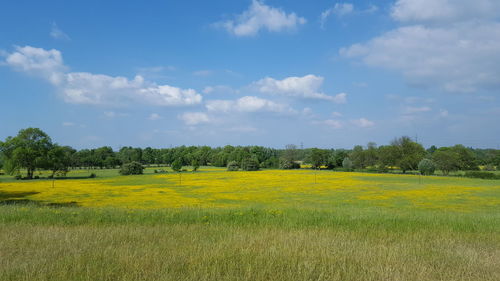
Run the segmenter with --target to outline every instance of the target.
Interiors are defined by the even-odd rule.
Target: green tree
[[[450,172],[459,170],[459,155],[455,152],[447,148],[439,148],[438,150],[434,152],[432,158],[436,165],[436,168],[442,171],[444,175],[448,175]]]
[[[259,163],[257,159],[253,158],[247,158],[242,160],[241,165],[242,170],[247,171],[255,171],[259,170]]]
[[[365,167],[365,152],[362,146],[358,145],[356,145],[353,149],[350,154],[350,158],[354,167],[360,169],[366,168]]]
[[[283,151],[279,161],[279,165],[281,169],[293,169],[300,168],[300,164],[299,164],[294,161],[298,160],[297,148],[296,145],[290,144],[289,144],[285,146],[285,150]]]
[[[72,163],[72,157],[76,151],[72,148],[68,146],[60,146],[56,144],[48,151],[46,161],[44,167],[52,172],[51,178],[53,177],[58,173],[62,174],[65,176],[69,169]]]
[[[409,170],[418,170],[418,164],[424,157],[426,152],[422,145],[412,141],[409,137],[405,136],[394,140],[391,145],[394,147],[394,151],[396,158],[396,165],[405,173]]]
[[[436,167],[436,166],[432,160],[428,159],[424,158],[426,159],[423,159],[419,162],[418,167],[419,170],[422,175],[430,175],[434,174]]]
[[[194,172],[198,170],[200,166],[199,161],[197,159],[193,159],[191,162],[192,170]]]
[[[347,157],[342,161],[342,167],[348,171],[352,171],[353,165],[352,161]]]
[[[13,137],[8,137],[5,142],[3,142],[0,149],[4,157],[4,169],[10,174],[17,174],[22,168],[26,169],[28,179],[32,179],[34,171],[38,168],[42,168],[47,162],[47,155],[53,145],[49,136],[41,130],[37,128],[29,128],[20,130],[17,136]]]
[[[230,161],[227,165],[227,171],[237,171],[239,170],[239,166],[237,162],[235,161]]]
[[[121,169],[120,169],[119,173],[123,175],[136,175],[143,174],[144,167],[143,167],[141,163],[134,161],[122,165]]]
[[[178,172],[182,170],[183,164],[181,159],[179,158],[178,158],[172,163],[171,167],[173,171]]]
[[[327,162],[329,154],[327,150],[320,149],[316,148],[312,148],[310,151],[308,159],[310,164],[311,164],[313,169],[317,169],[319,168]]]

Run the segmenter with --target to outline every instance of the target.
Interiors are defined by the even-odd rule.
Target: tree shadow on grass
[[[34,191],[29,192],[3,191],[0,190],[0,206],[5,205],[32,205],[37,206],[60,207],[79,207],[78,203],[74,201],[69,202],[51,203],[47,203],[39,201],[25,198],[39,193]]]

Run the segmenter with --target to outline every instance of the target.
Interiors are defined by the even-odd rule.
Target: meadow
[[[300,170],[266,170],[254,172],[228,172],[223,169],[202,167],[200,172],[168,173],[154,173],[154,168],[148,168],[141,176],[119,176],[117,170],[78,170],[70,172],[67,179],[21,181],[0,175],[0,280],[500,280],[500,181],[449,177]],[[96,173],[98,178],[87,178],[90,172]]]

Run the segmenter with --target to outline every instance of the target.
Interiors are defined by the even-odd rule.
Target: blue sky
[[[16,134],[20,128],[39,127],[51,135],[54,141],[79,148],[109,145],[118,148],[124,145],[162,147],[182,145],[258,145],[280,147],[292,143],[306,147],[347,148],[372,141],[382,146],[398,136],[407,135],[417,139],[425,146],[463,144],[467,146],[499,148],[500,142],[500,101],[500,3],[495,0],[410,0],[337,2],[333,1],[224,0],[207,1],[12,1],[3,3],[0,12],[0,139]]]

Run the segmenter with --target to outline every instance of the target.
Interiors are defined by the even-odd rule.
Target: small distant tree
[[[247,171],[255,171],[259,170],[259,164],[257,160],[253,158],[247,158],[242,161],[242,165],[241,166],[242,170]]]
[[[353,164],[351,160],[348,157],[344,158],[344,159],[342,163],[342,167],[347,170],[350,171],[352,170],[353,166]]]
[[[72,158],[71,157],[76,151],[70,147],[64,146],[60,146],[55,144],[48,152],[46,157],[45,162],[44,168],[46,168],[52,171],[51,177],[55,177],[56,173],[60,175],[65,176],[69,169],[71,165]]]
[[[424,159],[423,159],[419,162],[418,167],[419,170],[422,175],[430,175],[434,174],[435,170],[436,170],[436,166],[432,160],[426,158]]]
[[[173,163],[171,165],[172,170],[176,172],[178,172],[182,170],[182,160],[180,158],[176,158],[178,159],[175,159]]]
[[[194,172],[198,170],[200,166],[198,160],[194,159],[191,161],[192,171]]]
[[[298,169],[300,168],[300,164],[294,161],[290,161],[290,160],[285,158],[281,158],[280,161],[279,165],[280,169]]]
[[[239,170],[239,166],[237,162],[235,161],[230,161],[227,166],[227,171],[237,171]]]
[[[459,155],[453,151],[450,150],[446,148],[440,148],[435,153],[434,151],[433,158],[432,158],[436,165],[437,169],[441,170],[442,171],[444,175],[448,175],[449,173],[453,171],[457,171],[459,168]]]
[[[122,166],[119,172],[122,175],[136,175],[143,174],[143,170],[144,168],[141,163],[134,161],[132,162],[130,162],[123,165]]]

